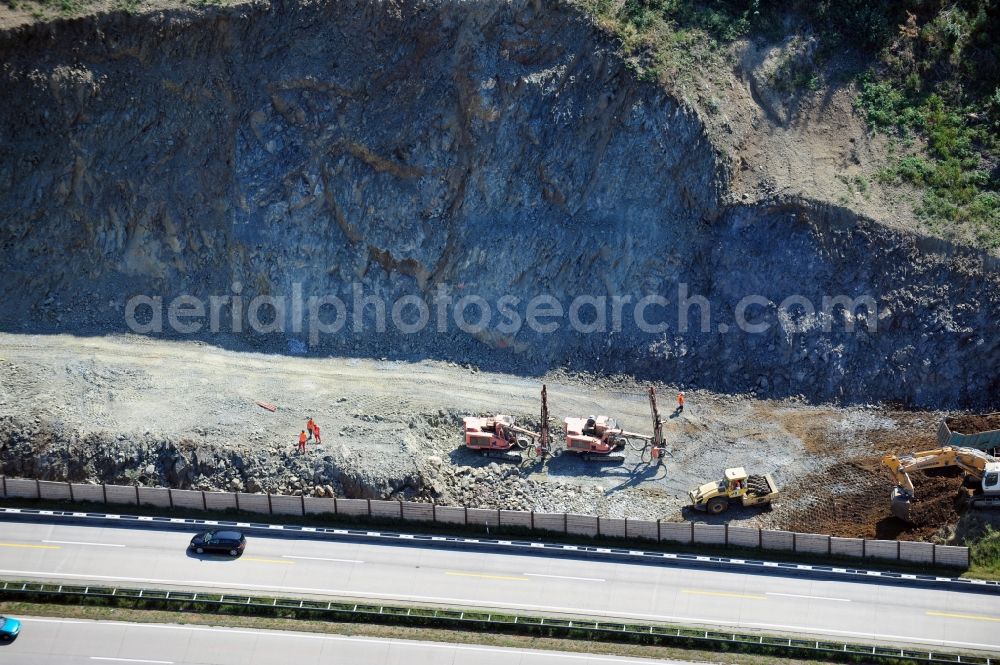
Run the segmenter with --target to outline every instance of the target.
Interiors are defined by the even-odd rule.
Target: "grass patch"
[[[962,576],[1000,581],[1000,531],[988,525],[983,532],[978,536],[970,538],[967,543],[970,548],[971,565],[969,571]]]
[[[912,185],[923,191],[922,200],[915,210],[931,229],[944,234],[962,227],[970,229],[978,245],[990,249],[1000,248],[1000,199],[996,175],[990,173],[990,162],[996,159],[996,139],[988,133],[989,127],[969,120],[976,117],[974,111],[948,102],[940,94],[932,93],[922,98],[918,92],[898,88],[895,83],[879,79],[869,72],[860,80],[860,93],[855,103],[870,125],[877,131],[921,138],[925,147],[910,150],[901,156],[891,159],[889,164],[879,175],[883,183]]]
[[[81,14],[86,9],[93,4],[93,0],[3,0],[4,4],[11,9],[29,10],[36,19],[43,20],[47,17],[55,15],[68,16]]]
[[[83,15],[89,11],[105,7],[110,10],[137,13],[143,8],[144,0],[110,0],[106,4],[96,0],[0,0],[4,5],[13,10],[21,10],[28,11],[37,21],[44,21],[59,17],[70,17]],[[176,4],[197,8],[220,7],[235,4],[230,0],[177,0]],[[146,2],[148,8],[163,7],[169,7],[173,2]]]
[[[725,0],[705,0],[698,2],[685,0],[573,0],[575,4],[592,16],[599,25],[619,38],[629,64],[645,79],[692,82],[692,68],[715,68],[724,66],[719,50],[724,45],[748,34],[751,29],[752,7],[756,2],[746,3],[746,8]]]

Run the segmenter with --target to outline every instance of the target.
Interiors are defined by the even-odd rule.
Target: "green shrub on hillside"
[[[916,147],[897,157],[879,175],[881,182],[913,185],[924,191],[917,212],[935,232],[968,234],[984,247],[1000,248],[1000,38],[1000,2],[989,0],[957,0],[945,4],[928,0],[830,0],[787,2],[780,0],[604,0],[575,0],[621,38],[626,51],[647,75],[675,79],[685,74],[703,51],[712,52],[740,37],[779,39],[787,34],[812,34],[818,41],[817,57],[820,61],[846,49],[855,52],[866,64],[858,83],[857,107],[873,130],[893,135]],[[820,87],[821,80],[814,70],[789,62],[771,81],[778,90],[791,94]]]
[[[977,577],[1000,580],[1000,531],[988,526],[978,538],[971,540],[966,544],[970,547],[971,566],[969,571]]]

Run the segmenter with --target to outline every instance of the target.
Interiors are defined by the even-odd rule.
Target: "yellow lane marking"
[[[951,613],[932,611],[927,611],[927,615],[931,616],[964,619],[985,621],[996,622],[1000,622],[1000,617],[994,617],[982,615],[955,613]]]
[[[682,589],[681,592],[685,594],[721,597],[741,598],[759,600],[767,600],[767,597],[763,595],[731,593],[725,592],[705,591],[689,589]]]
[[[526,577],[520,577],[472,573],[448,571],[444,574],[452,576],[471,577],[503,580],[520,581],[531,581]]]
[[[243,556],[240,560],[269,563],[290,565],[294,565],[294,561],[281,560],[260,558],[253,557],[249,557]]]
[[[44,549],[60,549],[60,546],[54,545],[44,545],[28,544],[6,543],[0,543],[0,547],[21,548]]]

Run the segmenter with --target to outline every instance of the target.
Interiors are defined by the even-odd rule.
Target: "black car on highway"
[[[214,530],[198,534],[192,538],[189,548],[200,554],[211,552],[224,553],[234,557],[239,556],[244,551],[246,544],[246,538],[241,532],[233,530]]]

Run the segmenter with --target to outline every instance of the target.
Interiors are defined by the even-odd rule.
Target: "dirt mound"
[[[918,529],[931,527],[936,529],[942,525],[954,523],[959,517],[957,504],[962,485],[961,476],[957,474],[937,475],[924,474],[922,478],[915,478],[916,498],[911,502],[910,511],[910,519],[913,525]]]
[[[987,414],[972,414],[955,416],[947,418],[946,422],[949,428],[954,432],[969,434],[993,430],[1000,430],[1000,412]]]
[[[895,518],[890,511],[890,495],[892,483],[883,471],[878,458],[870,458],[835,465],[825,472],[808,476],[784,493],[783,502],[802,503],[785,520],[785,528],[797,531],[827,533],[835,536],[909,540],[926,540],[932,538],[945,526],[956,523],[959,517],[957,501],[962,485],[962,478],[955,473],[915,474],[913,479],[917,495],[911,506],[911,524]],[[817,490],[830,487],[829,498],[819,498]]]

